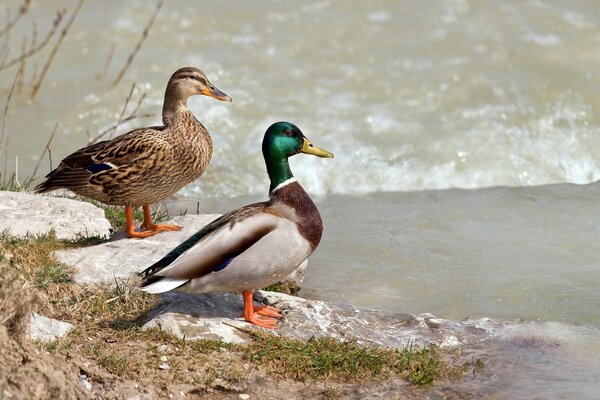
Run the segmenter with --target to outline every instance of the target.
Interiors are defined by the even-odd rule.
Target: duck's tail
[[[189,281],[189,279],[181,279],[158,276],[154,276],[147,278],[141,283],[140,288],[141,290],[149,293],[156,294],[166,292],[177,288],[183,285]]]

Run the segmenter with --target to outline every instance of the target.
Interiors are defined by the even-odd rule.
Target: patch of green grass
[[[14,172],[12,175],[8,176],[5,174],[0,173],[0,191],[4,191],[19,192],[27,191],[32,180],[33,179],[27,178],[24,184],[21,184],[17,178],[16,174]]]
[[[422,348],[414,348],[412,344],[407,346],[402,351],[398,351],[394,367],[399,373],[408,375],[408,379],[413,383],[418,384],[428,384],[433,382],[436,378],[440,376],[440,371],[445,368],[444,362],[440,356],[436,347]]]
[[[97,362],[109,372],[114,374],[118,376],[129,376],[133,373],[135,373],[132,367],[131,363],[126,356],[120,355],[117,352],[109,350],[102,350],[98,348],[94,355]]]
[[[359,378],[373,377],[389,371],[390,356],[393,352],[372,346],[360,346],[354,341],[343,342],[330,338],[311,338],[306,342],[261,334],[256,334],[254,342],[245,349],[244,356],[248,359],[265,367],[269,370],[283,377],[303,381],[325,378],[343,381],[351,381]]]
[[[303,381],[322,379],[343,382],[386,378],[393,372],[406,376],[413,384],[427,384],[448,373],[453,367],[448,365],[434,347],[419,349],[409,345],[401,351],[373,346],[361,346],[354,340],[342,342],[332,338],[311,338],[306,342],[262,334],[253,334],[255,341],[244,349],[244,357],[274,373],[282,377]]]
[[[37,341],[36,344],[41,348],[45,350],[50,353],[58,352],[72,348],[73,343],[70,339],[62,338],[60,339],[52,340],[47,342]]]
[[[52,284],[63,284],[72,282],[72,272],[71,268],[63,264],[55,264],[47,266],[40,266],[34,270],[33,282],[39,289],[45,289]]]

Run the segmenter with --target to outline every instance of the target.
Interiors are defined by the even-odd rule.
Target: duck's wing
[[[271,212],[267,203],[255,203],[226,214],[209,224],[173,250],[160,260],[142,272],[143,278],[142,289],[165,278],[169,280],[176,280],[181,281],[178,286],[191,279],[199,278],[209,273],[226,267],[232,259],[241,254],[276,228],[281,221],[282,217]]]
[[[156,132],[164,129],[164,127],[152,127],[148,128],[141,128],[127,133],[112,140],[102,141],[80,149],[63,159],[57,168],[48,174],[45,181],[36,186],[35,191],[39,193],[61,188],[75,188],[91,184],[102,185],[106,179],[114,179],[120,176],[128,176],[123,169],[134,168],[139,168],[141,164],[147,163],[155,157],[157,147],[168,145],[165,141],[157,137]],[[115,176],[114,171],[118,169],[122,170]]]

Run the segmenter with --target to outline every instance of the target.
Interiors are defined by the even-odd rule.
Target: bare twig
[[[130,101],[136,86],[136,83],[133,83],[129,93],[126,98],[125,103],[117,120],[117,123],[110,129],[97,136],[93,139],[91,143],[95,143],[99,139],[106,133],[110,133],[110,135],[114,134],[114,133],[119,125],[120,125],[128,105]]]
[[[88,131],[88,144],[92,144],[97,142],[100,138],[105,136],[107,133],[116,131],[117,128],[121,125],[132,120],[140,118],[147,118],[154,117],[156,114],[148,113],[144,113],[142,114],[132,114],[126,117],[122,118],[119,124],[116,124],[108,128],[101,132],[98,136],[93,139],[92,140],[90,136]]]
[[[106,75],[106,74],[111,63],[113,58],[116,45],[114,41],[111,45],[110,49],[108,54],[104,65],[103,70],[96,75],[96,79],[99,79]]]
[[[128,57],[126,63],[117,76],[113,82],[113,86],[118,84],[125,74],[127,70],[131,64],[134,58],[142,46],[142,45],[147,37],[152,26],[162,6],[164,0],[159,0],[156,7],[154,12],[151,16],[149,21],[135,47]]]
[[[34,99],[39,90],[47,72],[59,48],[62,43],[75,19],[79,12],[84,0],[79,0],[79,1],[71,17],[63,29],[57,41],[50,54],[46,63],[43,68],[39,77],[35,84],[33,85],[32,92],[30,98]]]
[[[0,37],[6,34],[13,28],[23,15],[25,15],[28,11],[31,1],[32,0],[24,0],[22,4],[19,8],[19,10],[17,14],[12,20],[9,19],[6,25],[1,29],[0,30]]]
[[[140,113],[141,105],[147,94],[145,92],[140,96],[134,109],[129,115],[125,116],[125,113],[133,94],[136,84],[134,83],[127,97],[123,108],[116,123],[112,126],[106,129],[91,140],[88,131],[88,143],[91,144],[96,143],[100,139],[107,135],[110,137],[115,133],[119,126],[120,126],[124,123],[134,119],[141,118],[153,117],[155,114],[145,113]]]
[[[50,146],[55,136],[59,126],[59,122],[57,122],[54,127],[45,148],[39,158],[33,171],[25,184],[26,187],[30,182],[36,178],[36,175],[40,165],[45,155],[46,151],[50,152]]]
[[[2,119],[2,123],[0,127],[0,153],[2,149],[2,143],[4,142],[5,134],[5,128],[6,122],[9,106],[11,99],[21,73],[20,69],[15,76],[8,95],[3,114]]]
[[[10,52],[10,29],[7,34],[4,37],[4,39],[1,47],[0,48],[0,65],[4,64],[4,63],[8,57]],[[7,12],[7,21],[10,21],[10,9],[8,9]]]
[[[51,171],[53,170],[52,155],[50,147],[47,147],[49,163],[49,170]]]
[[[55,33],[65,13],[59,10],[51,28],[46,35],[42,41],[25,53],[23,53],[16,57],[7,61],[2,62],[0,65],[0,71],[11,67],[32,56],[45,47]]]

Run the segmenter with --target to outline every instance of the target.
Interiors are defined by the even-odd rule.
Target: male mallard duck
[[[143,278],[141,289],[150,293],[160,293],[175,289],[185,292],[243,291],[245,320],[256,325],[273,329],[277,328],[276,318],[283,317],[276,308],[267,306],[255,307],[252,302],[253,290],[268,286],[286,277],[315,250],[320,241],[322,232],[322,222],[316,206],[293,176],[287,158],[301,152],[331,159],[333,154],[312,144],[295,125],[287,122],[277,122],[269,127],[263,139],[262,150],[271,184],[268,201],[247,205],[222,216],[204,227],[157,262],[142,272]]]
[[[178,69],[171,77],[166,88],[162,116],[164,126],[147,127],[134,130],[110,140],[99,142],[79,150],[63,159],[57,168],[49,173],[46,180],[35,188],[37,194],[61,188],[67,188],[78,194],[107,204],[125,206],[126,216],[126,231],[129,237],[144,238],[162,231],[179,230],[178,226],[152,223],[149,205],[165,199],[199,177],[205,170],[212,155],[212,140],[208,132],[187,107],[187,100],[190,96],[202,94],[223,101],[231,101],[231,98],[211,84],[201,70],[191,67]],[[133,207],[143,206],[145,232],[136,232],[133,222]]]

